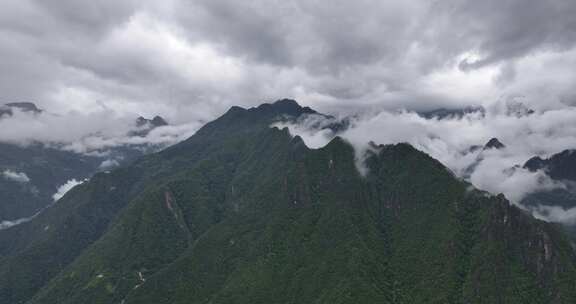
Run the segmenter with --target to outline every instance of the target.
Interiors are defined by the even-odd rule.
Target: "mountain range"
[[[248,109],[233,107],[217,119],[207,124],[185,141],[116,169],[96,174],[28,222],[0,231],[0,303],[57,304],[76,303],[331,303],[576,303],[576,257],[572,242],[560,226],[541,221],[511,204],[501,195],[495,196],[475,189],[468,183],[457,178],[439,162],[408,144],[382,145],[373,144],[361,165],[366,167],[365,174],[358,170],[358,160],[351,145],[338,136],[321,149],[309,149],[301,138],[271,125],[280,120],[297,120],[304,116],[319,113],[290,99]]]
[[[32,113],[34,114],[38,114],[42,113],[42,110],[37,107],[36,104],[29,102],[14,102],[12,103],[7,103],[3,105],[0,105],[0,117],[4,116],[4,115],[8,116],[12,116],[14,111],[15,110]]]
[[[559,185],[552,189],[535,191],[522,200],[522,204],[528,208],[544,214],[548,216],[555,210],[560,209],[565,213],[576,207],[576,150],[570,149],[553,155],[545,159],[538,157],[532,158],[525,163],[523,167],[533,172],[540,170],[544,172],[550,179]],[[561,219],[572,237],[576,240],[576,218]]]
[[[113,147],[99,153],[86,154],[69,151],[55,145],[48,145],[37,142],[26,145],[20,145],[8,143],[0,143],[0,230],[20,222],[28,220],[33,216],[54,202],[54,196],[58,191],[60,187],[70,181],[79,182],[90,177],[97,172],[108,170],[114,167],[129,163],[145,154],[158,149],[142,144],[128,145]],[[0,119],[9,119],[16,110],[40,115],[47,112],[30,102],[21,102],[19,103],[10,103],[0,106]],[[157,116],[152,119],[140,117],[134,122],[134,130],[128,135],[142,137],[147,135],[151,130],[168,124],[162,117]]]

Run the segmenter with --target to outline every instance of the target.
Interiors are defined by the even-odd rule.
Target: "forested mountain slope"
[[[407,144],[373,146],[365,160],[367,176],[359,174],[353,147],[338,137],[321,149],[308,149],[300,137],[291,137],[286,129],[269,128],[270,124],[279,119],[291,119],[316,112],[289,99],[251,109],[232,108],[220,118],[208,124],[187,140],[162,152],[145,157],[128,167],[97,175],[88,182],[74,189],[55,205],[30,222],[0,232],[0,303],[374,303],[576,303],[576,257],[570,242],[558,227],[532,218],[507,202],[503,196],[490,196],[457,179],[440,163]]]

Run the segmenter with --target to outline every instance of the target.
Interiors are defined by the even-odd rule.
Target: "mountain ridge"
[[[366,157],[367,175],[363,177],[357,170],[354,148],[338,136],[321,149],[308,149],[300,137],[292,137],[287,129],[270,128],[274,121],[285,115],[305,115],[311,111],[289,102],[248,109],[234,107],[183,142],[137,161],[133,165],[97,175],[90,181],[72,190],[55,206],[30,222],[0,232],[0,298],[11,303],[213,303],[421,303],[425,302],[516,303],[569,303],[574,300],[575,257],[568,241],[557,227],[534,219],[509,203],[501,196],[488,196],[456,178],[439,162],[408,144],[380,145]],[[55,258],[58,251],[67,253],[64,259],[45,261],[46,257]],[[33,271],[42,271],[43,279],[37,280],[37,274],[27,277]]]

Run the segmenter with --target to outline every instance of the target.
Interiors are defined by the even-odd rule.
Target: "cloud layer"
[[[514,203],[518,204],[528,193],[567,187],[561,183],[551,180],[543,171],[531,172],[521,167],[525,162],[536,155],[546,157],[564,150],[576,148],[576,108],[566,106],[560,109],[537,111],[531,114],[511,111],[519,108],[517,103],[511,103],[516,107],[512,108],[508,105],[496,105],[484,112],[474,112],[463,116],[443,119],[427,119],[414,112],[400,111],[385,111],[375,114],[359,115],[349,118],[350,127],[338,135],[350,142],[356,149],[356,154],[360,161],[359,168],[362,173],[362,157],[369,148],[368,143],[372,141],[379,144],[409,143],[440,161],[459,177],[467,179],[478,188],[495,194],[502,193]],[[321,128],[340,119],[311,115],[295,123],[278,123],[277,127],[288,127],[293,135],[300,135],[309,147],[316,148],[321,147],[328,143],[336,134],[330,130]],[[560,212],[558,208],[551,208],[539,210],[540,215],[558,221],[573,218]],[[494,136],[506,145],[501,149],[483,149],[482,147]]]
[[[39,114],[14,110],[12,116],[5,116],[0,119],[0,142],[15,144],[24,146],[36,143],[41,143],[56,148],[83,154],[104,153],[109,149],[121,146],[149,145],[162,147],[176,143],[192,135],[201,125],[200,121],[158,127],[141,136],[135,136],[130,134],[140,129],[136,126],[136,114],[121,115],[113,110],[102,110],[89,113],[85,113],[78,111],[71,111],[60,114],[56,114],[45,111]]]
[[[177,123],[211,119],[232,105],[251,105],[281,97],[293,97],[322,111],[364,108],[396,108],[425,109],[443,105],[486,104],[506,96],[523,96],[532,106],[546,108],[563,103],[574,104],[576,96],[573,92],[576,32],[576,2],[569,0],[516,0],[380,1],[376,0],[346,1],[293,0],[280,2],[259,0],[242,2],[228,0],[96,1],[89,4],[66,0],[53,3],[37,0],[5,0],[0,5],[0,91],[6,101],[35,101],[45,108],[64,110],[98,111],[103,108],[148,115],[160,114]]]

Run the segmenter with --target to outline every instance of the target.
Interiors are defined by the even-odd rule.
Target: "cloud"
[[[17,220],[11,221],[4,221],[0,222],[0,230],[4,230],[17,225],[30,221],[33,217],[28,217],[30,218],[22,218]]]
[[[77,181],[76,179],[72,179],[63,184],[64,185],[59,186],[57,191],[52,197],[54,201],[58,201],[60,199],[69,191],[76,186],[81,184],[85,181]]]
[[[137,129],[135,122],[137,114],[122,115],[110,109],[101,109],[90,113],[71,111],[59,114],[47,112],[35,115],[31,113],[15,111],[13,116],[0,119],[0,142],[8,143],[26,146],[35,143],[40,143],[59,149],[80,153],[103,153],[112,148],[123,146],[137,145],[165,147],[183,140],[192,135],[200,126],[202,122],[196,121],[188,123],[158,127],[152,130],[144,136],[132,136],[130,132]]]
[[[406,142],[427,153],[441,162],[459,177],[468,179],[478,188],[495,194],[502,193],[514,203],[518,204],[528,194],[535,191],[548,190],[565,187],[561,183],[553,181],[543,172],[530,172],[520,167],[534,155],[547,156],[568,149],[576,147],[576,108],[568,107],[541,111],[530,114],[517,101],[511,102],[505,100],[500,104],[495,104],[485,113],[468,113],[461,118],[455,117],[448,119],[427,119],[413,112],[403,111],[370,113],[353,116],[349,128],[338,134],[353,145],[356,150],[357,158],[362,159],[369,148],[368,142],[372,141],[378,144],[391,144]],[[288,127],[292,135],[300,135],[309,147],[315,148],[322,147],[336,135],[332,131],[321,129],[336,119],[314,115],[292,123],[280,123],[273,125],[279,127]],[[503,149],[470,149],[474,146],[483,146],[491,137],[496,137],[507,146]],[[512,110],[523,110],[518,113]]]
[[[465,1],[457,0],[450,0],[438,5],[436,12],[445,18],[442,28],[447,31],[452,24],[459,24],[458,34],[451,37],[445,37],[444,43],[461,44],[474,47],[481,56],[472,63],[464,64],[472,68],[507,60],[518,58],[541,51],[560,51],[572,48],[576,40],[576,25],[572,21],[572,16],[576,11],[576,6],[572,0],[554,0],[545,2],[536,0],[514,0],[504,1],[490,0],[481,2],[469,0]]]
[[[8,221],[10,220],[5,220],[0,222],[0,230],[3,230],[19,225],[30,221],[40,214],[42,211],[43,210],[39,211],[35,214],[29,217],[22,218],[14,220]]]
[[[135,144],[168,145],[189,136],[203,123],[216,117],[233,105],[250,106],[284,97],[292,97],[306,105],[326,113],[362,113],[353,120],[353,127],[341,135],[358,147],[363,147],[370,140],[383,144],[406,141],[437,158],[461,176],[480,156],[483,160],[470,177],[477,184],[517,199],[523,195],[523,187],[548,186],[539,176],[518,170],[510,173],[507,169],[535,155],[545,155],[576,147],[575,85],[576,81],[576,2],[571,0],[500,0],[392,1],[364,0],[351,2],[343,0],[235,1],[230,0],[96,1],[79,6],[77,1],[65,0],[50,4],[39,0],[4,0],[0,5],[0,98],[9,101],[33,101],[53,115],[43,115],[34,121],[23,113],[0,121],[0,141],[19,144],[41,142],[79,153],[100,153],[110,147]],[[483,105],[488,111],[487,116],[438,121],[424,119],[409,111],[464,107],[468,105]],[[142,138],[126,136],[136,115],[166,117],[173,125],[159,128]],[[317,117],[290,127],[291,131],[302,135],[311,146],[320,146],[333,135],[330,131],[313,132],[308,125]],[[496,136],[508,146],[503,152],[465,153],[470,146],[481,144]],[[520,101],[536,111],[535,115],[517,117],[505,114],[508,101]],[[490,186],[489,180],[501,182]]]
[[[309,148],[320,148],[326,145],[335,135],[333,131],[329,128],[327,128],[330,124],[339,122],[339,119],[316,114],[302,115],[297,122],[278,122],[271,125],[280,129],[287,128],[289,129],[291,134],[295,134],[301,136]]]
[[[30,182],[30,178],[23,172],[17,172],[10,170],[7,169],[2,172],[2,176],[6,179],[12,181],[20,183],[26,183]]]
[[[569,225],[576,225],[576,207],[567,209],[559,206],[550,206],[540,205],[531,210],[533,215],[537,218],[547,221],[555,222],[564,224]]]
[[[115,159],[106,159],[99,165],[99,169],[104,170],[112,169],[113,168],[118,167],[120,163]]]
[[[505,158],[493,157],[488,159],[484,159],[475,169],[470,178],[470,182],[478,188],[494,194],[503,193],[512,202],[519,205],[522,200],[527,195],[534,192],[549,190],[560,188],[564,188],[564,185],[559,182],[552,181],[543,171],[531,172],[525,169],[519,168],[509,168],[505,169],[509,164]]]
[[[122,113],[159,114],[178,123],[209,120],[233,105],[249,106],[282,97],[293,97],[321,111],[372,109],[430,109],[438,106],[489,103],[503,96],[524,95],[529,102],[544,107],[551,104],[576,102],[572,89],[575,82],[574,70],[576,32],[573,20],[576,4],[569,0],[529,0],[489,1],[455,0],[433,2],[422,0],[394,1],[361,0],[353,2],[338,0],[329,2],[296,0],[277,2],[259,0],[241,3],[229,0],[100,1],[84,5],[78,11],[76,2],[68,0],[48,5],[42,0],[7,0],[0,3],[0,90],[7,101],[35,101],[45,108],[88,111],[106,107]]]

